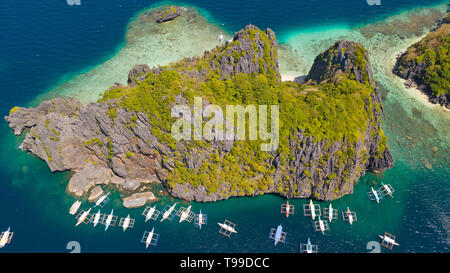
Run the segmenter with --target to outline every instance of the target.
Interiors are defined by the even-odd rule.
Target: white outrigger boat
[[[206,217],[205,217],[206,215],[202,213],[202,212],[201,208],[200,211],[197,217],[197,218],[196,222],[199,229],[202,229],[202,225],[205,225],[206,223]]]
[[[385,233],[384,235],[379,235],[379,236],[382,240],[381,245],[391,250],[392,250],[393,246],[398,246],[400,245],[396,242],[395,241],[396,236],[393,235],[386,232]]]
[[[145,244],[146,245],[146,249],[151,245],[156,246],[158,242],[159,238],[159,234],[158,234],[154,232],[154,228],[150,231],[151,232],[145,231],[144,232],[141,242]]]
[[[94,208],[95,207],[99,206],[102,207],[109,201],[109,191],[108,193],[102,196],[98,199],[97,200],[95,203],[95,204]]]
[[[322,221],[319,215],[318,220],[319,221],[314,222],[314,225],[315,231],[321,231],[323,235],[325,231],[329,230],[329,226],[327,222],[323,220]]]
[[[75,215],[78,210],[79,209],[81,205],[81,201],[77,200],[71,207],[69,212],[71,215]]]
[[[379,202],[382,197],[382,196],[381,192],[376,191],[373,187],[371,187],[371,191],[367,193],[370,200],[375,201],[378,203],[379,203]]]
[[[207,224],[207,215],[202,213],[201,208],[199,213],[196,217],[195,223],[199,228],[200,230],[202,227],[202,225]]]
[[[393,194],[394,190],[390,184],[386,185],[387,184],[382,183],[382,186],[380,188],[381,193],[385,196],[388,195],[393,198]]]
[[[333,208],[331,203],[330,203],[328,208],[324,208],[324,217],[328,219],[330,223],[331,223],[333,219],[338,219],[338,210]]]
[[[101,215],[100,209],[95,215],[94,217],[93,224],[95,228],[96,226],[99,222]]]
[[[105,227],[105,232],[108,229],[111,224],[111,223],[113,219],[114,215],[113,216],[114,209],[112,209],[111,214],[107,216],[109,217],[106,218]]]
[[[154,232],[154,228],[152,228],[152,229],[148,236],[146,240],[146,249],[147,249],[151,242],[153,237]]]
[[[329,214],[328,218],[330,222],[332,221],[333,217],[333,210],[331,202],[328,209],[329,210]]]
[[[75,226],[77,226],[85,221],[89,215],[90,212],[92,208],[88,209],[87,211],[85,211],[79,216],[78,221]]]
[[[314,220],[316,216],[321,216],[320,205],[315,205],[312,200],[311,198],[309,204],[305,204],[303,205],[304,211],[304,215],[307,216],[311,216],[313,220]]]
[[[7,243],[8,245],[11,241],[14,234],[14,233],[10,231],[10,227],[8,227],[8,229],[1,234],[0,239],[0,248],[2,248],[6,246]]]
[[[130,225],[130,219],[131,221],[130,216],[128,213],[128,215],[124,220],[122,225],[124,233],[126,230]]]
[[[143,214],[145,217],[145,222],[146,222],[151,219],[156,220],[160,213],[157,209],[156,211],[156,206],[152,206],[154,207],[146,207],[143,213]]]
[[[350,211],[349,207],[347,207],[347,211],[343,212],[343,220],[346,221],[347,221],[352,225],[353,222],[356,221],[357,221],[356,213],[351,211]]]
[[[315,211],[314,203],[313,202],[311,198],[310,200],[311,216],[313,220],[314,220],[316,216]]]
[[[379,195],[378,197],[378,192],[373,189],[373,187],[371,187],[372,194],[373,194],[375,198],[377,203],[379,203],[380,199]]]
[[[180,223],[187,220],[190,222],[189,219],[191,215],[193,216],[193,213],[191,213],[191,205],[186,209],[185,209],[181,212],[180,217],[179,223]],[[190,219],[191,221],[192,219],[192,218]]]
[[[123,231],[125,231],[129,228],[133,228],[135,223],[135,219],[131,219],[129,213],[128,216],[125,218],[121,218],[118,226],[123,228]]]
[[[167,219],[172,215],[172,213],[174,210],[177,203],[174,203],[171,207],[164,212],[162,218],[160,222],[162,222]]]
[[[235,229],[236,224],[233,223],[227,220],[225,220],[224,223],[218,223],[218,224],[220,227],[219,233],[225,236],[230,237],[232,233],[237,233],[237,231]]]

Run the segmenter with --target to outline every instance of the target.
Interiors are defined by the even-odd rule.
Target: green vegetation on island
[[[448,13],[441,24],[437,29],[431,32],[424,38],[420,41],[414,44],[399,58],[398,63],[393,72],[406,79],[412,80],[417,84],[419,89],[430,95],[431,101],[449,107],[450,83],[450,18]]]

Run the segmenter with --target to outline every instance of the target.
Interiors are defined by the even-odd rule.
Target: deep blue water
[[[150,251],[173,252],[195,251],[216,252],[297,252],[299,243],[310,237],[314,241],[320,241],[320,250],[331,252],[367,252],[365,242],[376,239],[376,234],[389,230],[401,235],[403,241],[396,251],[405,252],[409,251],[418,252],[427,251],[448,252],[448,200],[449,172],[445,161],[431,173],[410,166],[400,160],[396,162],[396,168],[388,171],[383,176],[370,174],[362,178],[353,195],[332,203],[339,209],[344,208],[349,204],[360,209],[360,226],[349,227],[340,220],[331,226],[333,233],[323,236],[313,232],[310,219],[298,216],[286,219],[279,215],[279,205],[283,200],[276,196],[265,196],[254,198],[238,198],[210,204],[193,204],[194,210],[201,209],[209,214],[211,224],[200,233],[191,225],[178,226],[173,223],[157,224],[156,229],[161,235],[160,245]],[[51,1],[10,1],[0,0],[0,73],[2,81],[1,87],[0,114],[5,116],[13,105],[26,106],[35,98],[71,75],[96,65],[112,56],[123,44],[127,23],[137,12],[158,2],[139,0],[81,0],[82,6],[68,6],[65,0]],[[0,251],[25,252],[65,252],[66,243],[73,240],[81,242],[82,251],[99,252],[133,252],[145,250],[139,242],[143,230],[150,230],[153,225],[140,226],[124,234],[118,229],[102,232],[100,228],[82,227],[77,231],[73,226],[73,219],[65,212],[74,200],[63,193],[70,174],[66,173],[51,174],[44,162],[31,155],[17,149],[21,139],[13,136],[5,121],[0,121],[1,148],[0,153],[0,230],[11,226],[16,233],[13,243]],[[231,31],[236,31],[250,23],[254,24],[261,28],[270,27],[280,35],[296,29],[335,24],[357,25],[382,19],[390,15],[414,8],[443,2],[426,0],[381,0],[381,6],[368,6],[365,0],[279,1],[241,1],[190,0],[182,2],[201,8],[210,19]],[[368,202],[364,195],[370,183],[389,179],[394,180],[403,179],[409,181],[399,186],[398,191],[404,193],[398,199],[386,200],[384,208]],[[247,219],[238,223],[239,236],[229,240],[218,235],[216,222],[226,219]],[[288,243],[275,249],[267,238],[269,230],[282,222],[288,233]],[[434,200],[443,200],[444,204],[439,204],[422,209]],[[294,200],[298,212],[305,200]],[[437,216],[434,207],[444,208],[444,212]],[[139,210],[132,210],[132,215],[140,220]],[[170,200],[162,200],[160,209]],[[382,218],[384,227],[377,229]],[[187,232],[191,234],[188,240],[184,237]]]

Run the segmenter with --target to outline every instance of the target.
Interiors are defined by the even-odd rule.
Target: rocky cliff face
[[[413,45],[405,52],[398,57],[397,62],[394,68],[393,73],[406,80],[405,84],[406,88],[415,87],[420,90],[428,96],[430,101],[435,104],[439,104],[450,109],[450,67],[449,63],[450,55],[449,51],[450,47],[450,14],[449,12],[437,28],[429,33],[425,38]]]
[[[242,144],[231,141],[213,141],[201,146],[194,146],[185,142],[177,142],[175,146],[164,140],[170,132],[163,132],[157,137],[154,129],[152,109],[156,105],[148,105],[150,113],[128,108],[120,103],[120,99],[110,99],[82,106],[76,99],[55,99],[43,102],[38,108],[14,107],[5,119],[16,135],[26,132],[22,147],[44,160],[52,171],[74,171],[67,188],[68,192],[78,197],[89,195],[92,190],[99,191],[98,186],[112,185],[120,191],[127,207],[140,206],[155,198],[150,191],[152,183],[163,183],[171,195],[182,199],[207,202],[237,196],[276,193],[291,198],[303,198],[310,197],[320,200],[332,200],[351,193],[360,176],[366,171],[382,171],[393,166],[393,160],[381,128],[382,107],[380,97],[373,78],[367,54],[361,46],[352,42],[340,41],[316,58],[308,78],[312,82],[332,83],[340,80],[339,75],[349,75],[374,90],[361,106],[370,116],[357,141],[348,141],[345,136],[338,141],[318,140],[300,127],[287,140],[286,154],[279,151],[268,153],[249,175],[247,164],[252,164],[253,156],[250,150],[232,164],[246,175],[244,189],[232,183],[235,177],[221,178],[224,182],[216,183],[216,177],[210,176],[198,185],[172,179],[176,176],[188,177],[192,174],[202,178],[203,172],[227,174],[217,169],[227,158],[231,157]],[[277,58],[277,45],[275,34],[269,29],[263,32],[251,25],[235,34],[233,42],[206,53],[204,57],[184,61],[185,67],[207,58],[209,68],[219,73],[224,81],[238,74],[258,75],[262,73],[269,78],[273,77],[273,86],[281,88]],[[164,69],[139,65],[130,72],[127,87],[116,85],[112,87],[128,92],[149,77],[159,77]],[[183,70],[177,73],[206,82],[209,69],[203,68]],[[181,93],[175,96],[175,103],[187,102]],[[165,70],[177,70],[176,65]],[[212,182],[216,187],[208,187]]]

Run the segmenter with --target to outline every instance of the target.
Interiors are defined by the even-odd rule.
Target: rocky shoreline
[[[437,45],[448,46],[448,38],[450,34],[450,12],[446,17],[439,22],[438,26],[419,42],[411,46],[406,52],[399,54],[396,64],[393,70],[393,73],[406,80],[405,85],[408,88],[416,88],[425,94],[430,102],[434,104],[438,104],[450,110],[450,102],[449,79],[445,79],[445,76],[439,74],[444,73],[445,68],[435,74],[434,70],[435,63],[440,61],[434,59],[439,59],[436,55]],[[447,89],[442,93],[437,93],[435,85],[441,85],[443,89]],[[442,77],[438,82],[430,77]],[[445,73],[449,73],[448,68]],[[440,67],[442,62],[439,62]],[[448,59],[448,56],[444,58]]]
[[[197,187],[184,183],[170,184],[168,178],[181,163],[188,172],[199,173],[201,168],[217,152],[222,159],[238,145],[232,141],[211,141],[206,148],[192,150],[188,144],[179,142],[174,147],[152,133],[153,126],[148,114],[123,107],[115,100],[101,101],[84,106],[78,100],[56,98],[42,103],[36,108],[14,107],[5,118],[16,136],[26,132],[22,147],[44,160],[52,171],[70,171],[74,173],[67,187],[68,192],[77,197],[88,196],[92,199],[100,194],[103,186],[112,186],[122,193],[123,205],[129,208],[142,206],[156,199],[150,188],[153,183],[162,183],[172,196],[189,201],[207,202],[220,200],[235,196],[254,195],[274,193],[290,198],[313,198],[319,200],[332,200],[353,192],[353,187],[366,171],[378,172],[393,167],[393,159],[381,129],[382,105],[380,96],[373,78],[367,53],[363,53],[360,60],[355,60],[361,49],[360,45],[347,41],[340,41],[317,57],[307,79],[310,84],[339,81],[337,74],[353,75],[356,81],[369,86],[373,91],[362,107],[370,117],[358,142],[348,142],[346,138],[330,143],[327,139],[318,141],[300,128],[289,141],[290,155],[287,160],[275,151],[270,154],[272,160],[265,160],[265,168],[274,168],[274,172],[267,177],[257,173],[254,177],[257,185],[261,179],[271,179],[266,188],[258,188],[249,193],[225,183],[219,184],[216,192],[211,192],[203,184]],[[274,32],[269,29],[263,32],[251,25],[235,34],[233,43],[217,48],[214,57],[217,61],[211,62],[210,67],[222,75],[222,81],[237,74],[272,73],[276,80],[275,85],[281,82],[276,53],[278,46]],[[140,85],[150,74],[157,78],[162,68],[150,68],[145,65],[139,65],[129,72],[128,86],[114,85],[110,90],[128,91]],[[179,74],[202,81],[206,80],[205,70],[182,70]],[[186,152],[181,159],[175,155],[180,151]],[[184,97],[178,96],[176,103],[183,103]],[[348,159],[343,160],[342,151],[349,154]],[[248,32],[256,34],[250,41]],[[264,64],[257,60],[267,58]],[[189,64],[193,60],[183,60]],[[214,53],[206,52],[205,56]]]

